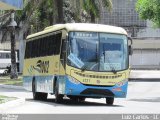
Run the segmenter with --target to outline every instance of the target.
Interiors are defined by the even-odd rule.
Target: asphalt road
[[[129,82],[128,93],[127,98],[120,99],[120,98],[115,99],[114,105],[112,106],[107,106],[105,103],[105,99],[86,99],[86,101],[80,103],[76,102],[74,103],[68,99],[65,99],[63,104],[59,104],[55,103],[54,96],[49,95],[48,100],[46,101],[37,101],[33,100],[32,95],[33,94],[24,90],[16,90],[12,89],[0,88],[0,94],[3,95],[18,97],[22,97],[26,99],[26,101],[24,104],[16,106],[17,107],[7,109],[3,111],[0,112],[5,113],[21,114],[24,113],[30,114],[28,113],[36,114],[34,113],[53,114],[80,114],[104,114],[125,113],[160,113],[160,82],[135,82],[131,81],[133,82]]]

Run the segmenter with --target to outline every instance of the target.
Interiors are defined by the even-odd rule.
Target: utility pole
[[[11,13],[10,24],[9,23],[8,28],[10,32],[11,46],[11,71],[10,78],[13,79],[17,79],[18,78],[17,69],[16,60],[16,56],[15,52],[16,48],[15,33],[15,28],[17,25],[16,21],[14,19],[15,12],[14,9]]]

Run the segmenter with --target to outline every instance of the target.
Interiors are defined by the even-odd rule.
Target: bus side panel
[[[52,93],[53,93],[53,84],[54,76],[37,76],[35,77],[36,83],[36,91],[39,92]]]
[[[65,94],[66,80],[67,77],[64,75],[60,76],[57,76],[58,82],[57,80],[59,88],[58,91],[59,89],[59,94]]]
[[[31,76],[23,76],[23,85],[24,89],[29,90],[27,91],[32,91],[32,83],[33,77]]]
[[[37,92],[54,93],[53,92],[53,84],[54,76],[35,76],[34,79],[35,79],[36,91]],[[24,76],[23,79],[23,85],[26,90],[31,91],[32,91],[32,87],[33,77],[31,76]]]

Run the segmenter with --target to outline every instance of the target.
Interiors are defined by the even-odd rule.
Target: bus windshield
[[[128,54],[127,43],[127,39],[126,35],[112,34],[107,33],[91,32],[70,32],[69,35],[69,40],[68,59],[68,65],[84,70],[95,71],[118,71],[123,70],[128,68]]]

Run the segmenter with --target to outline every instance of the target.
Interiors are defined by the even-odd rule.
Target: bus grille
[[[82,77],[94,78],[103,79],[113,79],[122,77],[122,74],[114,75],[115,76],[111,75],[113,76],[109,75],[105,76],[99,75],[94,75],[84,74],[77,72],[73,72],[76,74]]]
[[[103,95],[107,96],[114,97],[114,94],[109,90],[97,89],[87,88],[87,89],[81,92],[80,94],[85,95]]]

